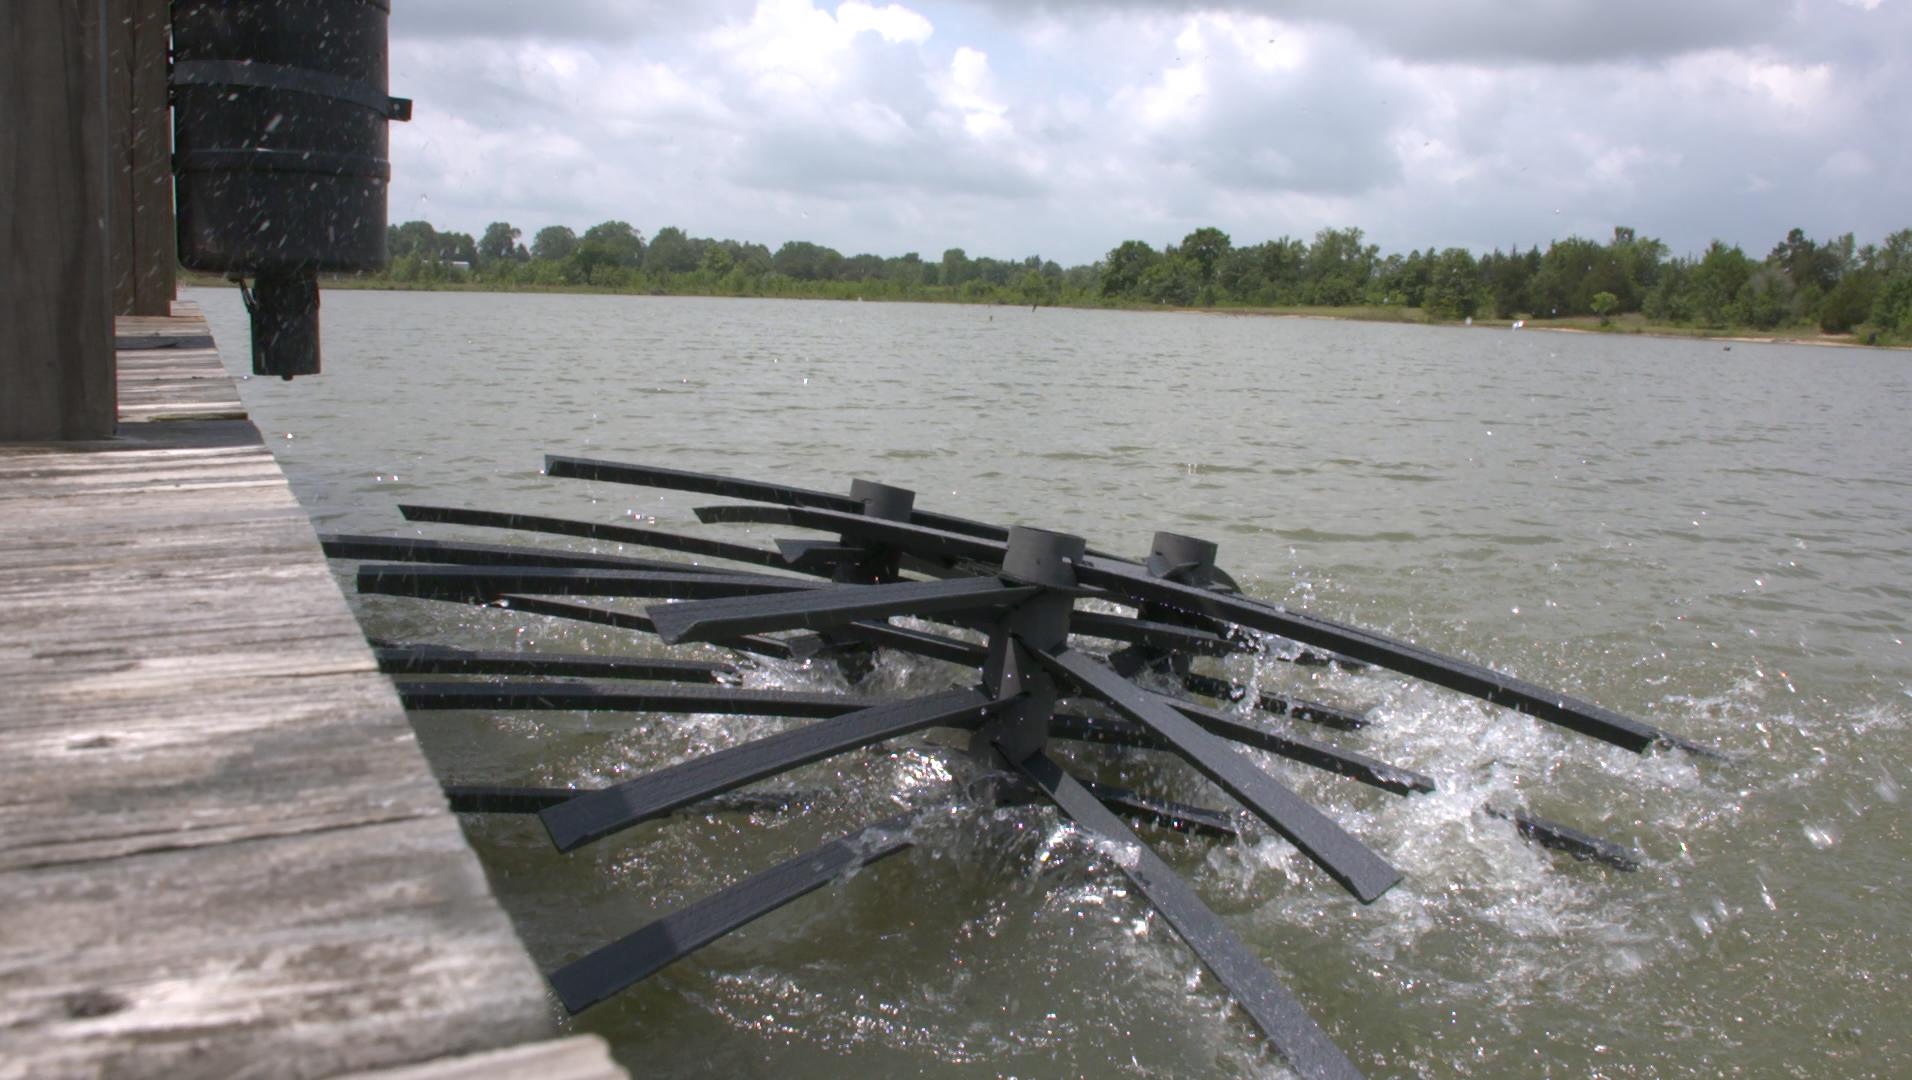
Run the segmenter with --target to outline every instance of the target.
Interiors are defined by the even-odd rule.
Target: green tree
[[[615,287],[629,282],[628,268],[623,253],[604,242],[593,240],[581,240],[565,263],[567,280],[571,283]]]
[[[1204,285],[1200,264],[1194,259],[1177,252],[1160,256],[1144,270],[1133,292],[1148,301],[1169,306],[1185,307],[1195,304]]]
[[[1536,246],[1523,255],[1516,249],[1503,256],[1498,249],[1481,260],[1480,271],[1490,293],[1493,312],[1496,318],[1511,318],[1520,313],[1533,311],[1533,306],[1529,297],[1529,283],[1539,270],[1541,257]]]
[[[1434,260],[1421,305],[1430,317],[1446,319],[1472,318],[1481,308],[1483,290],[1476,261],[1469,250],[1460,248],[1447,248]]]
[[[445,262],[455,261],[464,263],[468,266],[475,266],[478,261],[476,242],[468,233],[440,233],[438,237],[438,248],[436,254],[438,261]]]
[[[883,276],[902,285],[914,287],[925,284],[927,266],[917,252],[908,252],[902,256],[885,260]]]
[[[791,241],[785,243],[772,258],[772,268],[775,272],[796,280],[836,280],[843,260],[841,254],[832,249],[804,241]],[[660,243],[663,234],[659,232]]]
[[[1692,318],[1702,325],[1715,327],[1727,325],[1734,320],[1736,310],[1734,305],[1757,265],[1737,246],[1728,246],[1716,238],[1689,274],[1688,302]]]
[[[1861,268],[1844,273],[1838,283],[1820,302],[1817,309],[1819,325],[1826,333],[1845,333],[1868,318],[1880,291],[1881,279],[1877,272],[1867,268]]]
[[[722,277],[730,272],[736,262],[734,244],[712,243],[705,248],[698,265],[698,271],[716,277]]]
[[[1613,293],[1608,291],[1602,291],[1597,293],[1591,298],[1589,306],[1593,312],[1599,316],[1602,325],[1609,325],[1611,314],[1618,309],[1620,302],[1619,298]]]
[[[642,254],[642,265],[646,271],[654,273],[685,273],[696,269],[699,263],[700,254],[681,228],[673,226],[667,226],[659,229]]]
[[[1620,310],[1638,310],[1647,294],[1658,285],[1660,272],[1666,260],[1667,246],[1658,239],[1637,237],[1634,228],[1615,227],[1613,243],[1609,247],[1612,263],[1623,288],[1613,290],[1621,301]]]
[[[1233,247],[1229,235],[1214,227],[1204,227],[1196,230],[1185,237],[1177,250],[1183,256],[1191,260],[1198,266],[1202,281],[1211,282],[1215,280],[1218,266]]]
[[[536,233],[530,251],[533,257],[556,262],[569,257],[577,247],[578,239],[574,231],[566,226],[555,225],[542,228]]]
[[[1378,261],[1378,246],[1362,244],[1363,232],[1358,228],[1320,230],[1308,250],[1305,266],[1305,278],[1300,297],[1301,303],[1334,306],[1349,305],[1364,297]]]
[[[486,262],[496,262],[514,258],[518,249],[517,243],[522,231],[504,222],[494,222],[488,225],[477,245],[477,254],[480,260]]]
[[[398,259],[410,255],[417,254],[426,259],[433,259],[437,257],[439,243],[437,231],[427,222],[415,220],[396,225],[387,225],[388,253],[391,258]]]
[[[1866,265],[1884,277],[1889,278],[1902,274],[1912,274],[1912,227],[1889,235],[1879,247],[1873,250],[1866,261]]]
[[[580,243],[592,243],[600,245],[614,256],[616,266],[635,267],[643,263],[645,251],[645,245],[641,234],[625,221],[607,221],[588,228],[580,239]]]
[[[1026,272],[1018,289],[1019,298],[1022,302],[1033,306],[1041,304],[1053,304],[1055,299],[1052,282],[1044,277],[1039,269],[1031,269]]]
[[[1729,310],[1730,321],[1746,324],[1761,329],[1773,329],[1788,321],[1793,315],[1794,285],[1783,267],[1768,263],[1755,268],[1738,291]]]
[[[957,287],[976,277],[975,268],[962,248],[951,248],[943,253],[940,262],[940,282],[943,286]]]
[[[1591,279],[1597,265],[1609,263],[1610,255],[1599,242],[1579,237],[1553,241],[1541,260],[1541,265],[1530,284],[1535,314],[1550,317],[1567,316],[1589,313],[1592,294],[1600,290]],[[1603,275],[1600,285],[1609,284],[1609,278]]]
[[[1853,237],[1848,234],[1828,244],[1821,245],[1806,237],[1802,229],[1793,228],[1782,243],[1775,246],[1767,259],[1785,272],[1795,291],[1816,285],[1822,294],[1834,288],[1851,255]]]
[[[439,232],[429,223],[422,221],[409,221],[397,226],[388,226],[388,253],[394,260],[415,255],[420,261],[420,266],[456,261],[474,265],[478,259],[476,243],[469,234],[450,232]]]
[[[1216,280],[1229,295],[1239,300],[1263,304],[1292,304],[1298,301],[1309,246],[1300,240],[1284,237],[1248,247],[1233,248],[1222,257],[1216,269]]]
[[[1161,259],[1161,255],[1144,241],[1130,240],[1120,244],[1105,257],[1101,277],[1101,294],[1107,296],[1141,295],[1141,281]]]
[[[1902,272],[1885,278],[1881,283],[1870,313],[1870,321],[1880,329],[1889,333],[1912,336],[1912,273]]]
[[[885,276],[885,267],[883,257],[874,254],[862,253],[844,259],[839,268],[837,276],[840,280],[855,281],[883,280]]]
[[[1436,272],[1436,252],[1431,248],[1424,254],[1417,249],[1405,256],[1391,255],[1377,264],[1375,271],[1382,302],[1427,309],[1434,301],[1428,294]],[[1452,314],[1443,313],[1435,317],[1460,317]]]

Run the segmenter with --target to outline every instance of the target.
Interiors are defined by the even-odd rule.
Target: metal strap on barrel
[[[283,90],[349,102],[363,106],[390,120],[410,121],[412,109],[412,99],[392,97],[366,84],[340,76],[311,69],[252,61],[185,61],[174,64],[170,80],[172,86],[237,86]]]
[[[175,173],[199,172],[310,173],[331,176],[354,176],[390,182],[391,167],[388,160],[371,156],[314,151],[295,150],[242,149],[238,150],[189,150],[177,152],[173,159]]]

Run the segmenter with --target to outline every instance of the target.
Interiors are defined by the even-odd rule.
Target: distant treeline
[[[669,294],[852,297],[1036,304],[1277,308],[1361,306],[1415,311],[1434,320],[1540,318],[1639,313],[1651,321],[1691,327],[1772,329],[1816,325],[1826,331],[1912,341],[1912,229],[1900,230],[1877,245],[1857,245],[1852,234],[1817,242],[1795,228],[1761,260],[1716,239],[1700,256],[1670,257],[1665,243],[1619,227],[1608,242],[1573,237],[1539,248],[1476,255],[1462,247],[1384,255],[1355,228],[1321,230],[1311,242],[1287,238],[1239,247],[1220,229],[1202,228],[1159,250],[1137,239],[1122,243],[1095,264],[1065,268],[1034,255],[1018,261],[971,257],[953,248],[940,257],[853,255],[803,241],[789,241],[773,252],[766,245],[688,236],[676,227],[663,227],[649,240],[625,221],[607,221],[578,234],[563,225],[540,228],[527,248],[514,226],[493,222],[479,240],[414,221],[390,227],[390,281],[428,283],[476,280],[494,288],[575,286]]]

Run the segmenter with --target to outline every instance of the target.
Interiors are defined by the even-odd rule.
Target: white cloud
[[[994,81],[986,54],[969,46],[958,47],[948,65],[946,77],[935,81],[943,103],[960,116],[963,130],[974,137],[986,138],[1008,134],[1010,128],[1005,116],[1008,108],[994,96]]]
[[[406,219],[427,195],[435,224],[475,231],[491,220],[581,226],[609,218],[773,243],[802,238],[850,250],[1046,254],[1068,262],[1091,260],[1124,238],[1169,241],[1200,225],[1218,224],[1244,242],[1357,224],[1385,247],[1522,245],[1629,224],[1691,250],[1717,234],[1761,250],[1788,227],[1876,236],[1909,223],[1892,180],[1912,170],[1912,125],[1899,102],[1912,98],[1912,14],[1907,6],[1795,0],[1721,0],[1690,3],[1475,0],[1443,7],[1386,0],[1056,5],[1029,11],[985,3],[780,0],[672,6],[581,0],[554,8],[548,28],[523,2],[412,0],[394,15],[393,91],[418,98],[418,121],[394,127],[394,220]]]
[[[873,31],[890,43],[920,43],[929,39],[933,32],[933,26],[927,18],[898,4],[892,3],[880,9],[872,7],[857,0],[849,0],[838,7],[836,17],[839,25],[857,31]]]

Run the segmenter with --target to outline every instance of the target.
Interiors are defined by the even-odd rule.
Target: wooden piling
[[[5,235],[0,236],[0,442],[100,439],[111,437],[116,419],[111,279],[107,228],[109,176],[106,0],[0,0],[0,213]]]

